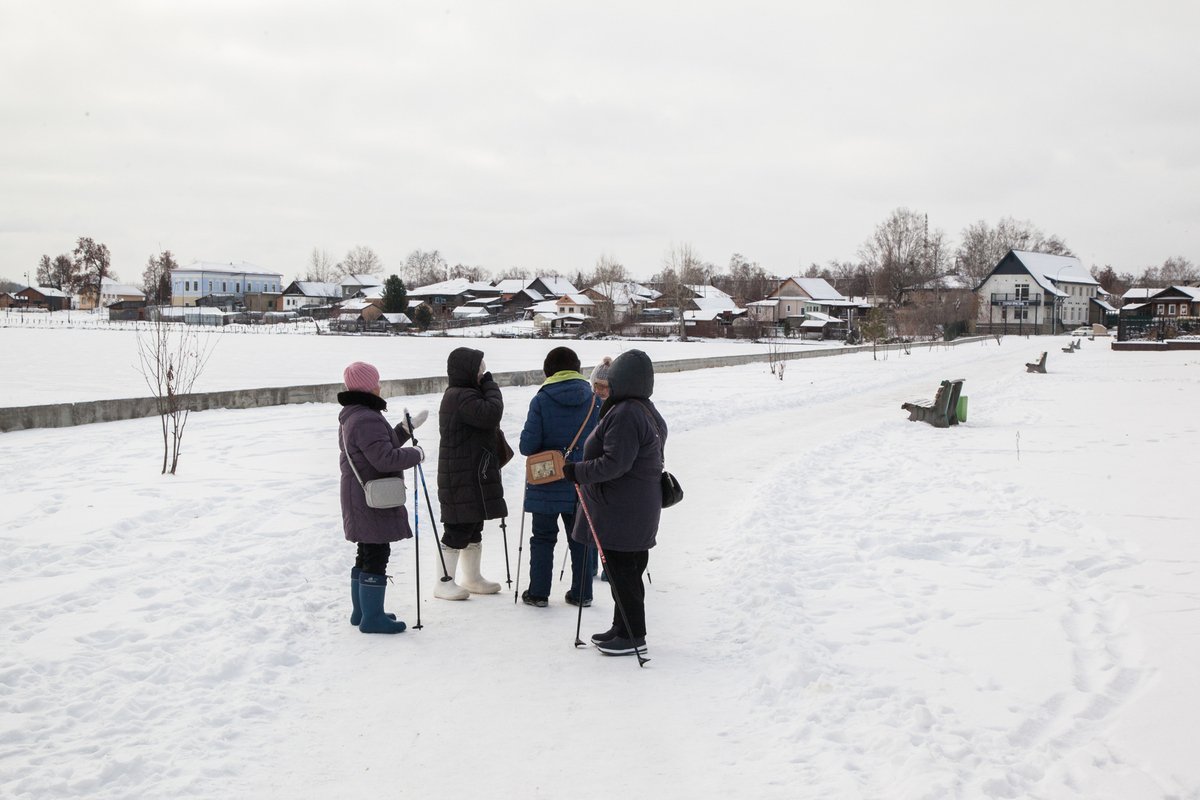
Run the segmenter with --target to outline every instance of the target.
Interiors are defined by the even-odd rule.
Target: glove
[[[493,376],[490,371],[482,374],[480,380],[480,384],[490,382],[494,382]]]
[[[563,475],[565,479],[573,483],[578,483],[575,472],[575,468],[576,466],[574,462],[566,462],[563,466]]]
[[[423,449],[420,445],[411,445],[409,449],[416,450],[419,454],[419,463],[423,463],[425,459],[425,453]]]
[[[403,409],[404,419],[395,427],[399,430],[411,436],[413,431],[409,428],[408,421],[411,415],[412,428],[420,427],[428,418],[428,411],[423,409],[414,414],[410,414],[407,408]]]

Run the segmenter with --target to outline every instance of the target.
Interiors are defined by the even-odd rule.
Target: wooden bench
[[[1027,363],[1025,364],[1028,373],[1046,373],[1046,366],[1047,352],[1043,351],[1041,354],[1040,358],[1037,362]]]
[[[1079,339],[1073,339],[1070,345],[1062,348],[1062,352],[1067,353],[1071,353],[1078,349],[1079,349]]]
[[[943,428],[958,424],[957,407],[964,379],[942,380],[932,401],[918,400],[902,404],[902,409],[909,412],[909,420],[926,422],[938,428]]]

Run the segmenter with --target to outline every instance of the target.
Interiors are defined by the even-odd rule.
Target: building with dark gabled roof
[[[978,300],[977,332],[984,333],[1051,334],[1065,332],[1087,323],[1091,312],[1091,301],[1099,295],[1100,285],[1076,257],[1010,250],[975,289]]]

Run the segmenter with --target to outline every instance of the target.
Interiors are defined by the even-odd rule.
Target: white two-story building
[[[198,261],[171,271],[172,306],[195,306],[200,299],[212,295],[232,295],[242,299],[247,293],[264,294],[279,294],[282,290],[280,273],[269,271],[245,262],[232,263],[202,262]]]
[[[1100,290],[1099,284],[1076,257],[1011,250],[975,290],[978,300],[977,330],[981,333],[1018,333],[1047,334],[1062,333],[1088,323],[1090,306]]]

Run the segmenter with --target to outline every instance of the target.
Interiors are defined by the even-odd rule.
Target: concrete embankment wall
[[[156,398],[145,397],[30,406],[0,408],[0,432],[37,428],[62,427],[156,416],[160,412]],[[260,388],[181,395],[190,411],[217,409],[241,409],[303,403],[336,403],[336,394],[344,388],[342,383]],[[665,373],[810,358],[830,357],[871,350],[869,346],[749,353],[744,355],[686,359],[655,362],[655,372]],[[382,381],[383,397],[395,397],[442,393],[447,385],[446,376],[429,377]],[[522,386],[540,383],[544,378],[542,371],[538,369],[492,374],[500,386]],[[924,349],[977,342],[986,337],[970,337],[947,343],[940,342],[912,344],[911,349]],[[879,350],[900,350],[904,345],[880,345]]]

